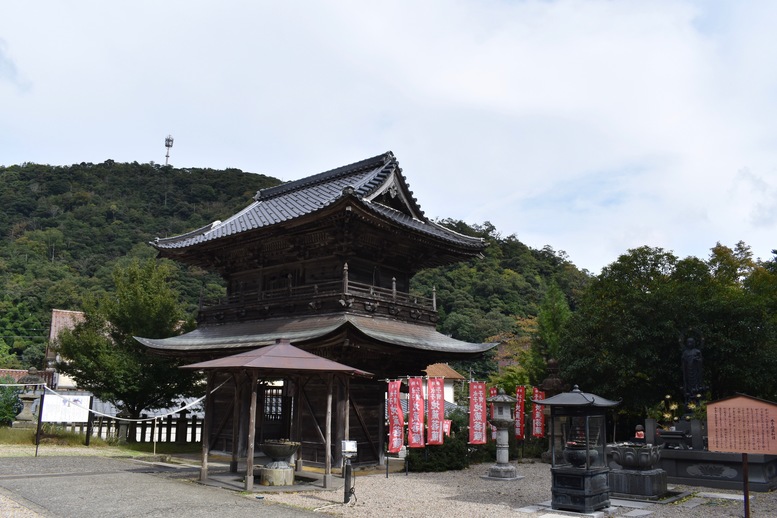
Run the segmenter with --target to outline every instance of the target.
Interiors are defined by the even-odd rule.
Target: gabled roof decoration
[[[485,245],[483,239],[466,236],[447,229],[428,220],[412,194],[393,153],[388,152],[378,156],[257,192],[251,205],[222,222],[218,221],[188,233],[168,238],[158,238],[151,244],[158,249],[179,249],[261,228],[273,226],[320,211],[347,198],[367,210],[402,227],[475,250],[481,250]]]

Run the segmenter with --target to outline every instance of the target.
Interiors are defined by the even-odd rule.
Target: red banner
[[[445,436],[450,436],[451,434],[452,420],[447,419],[443,421],[443,428]]]
[[[469,385],[470,398],[469,399],[469,408],[470,414],[469,427],[470,431],[469,436],[469,444],[486,444],[487,433],[486,412],[485,382],[477,382],[471,381]]]
[[[516,390],[515,418],[515,435],[516,439],[523,440],[525,437],[525,400],[526,386],[517,386]]]
[[[427,432],[427,445],[439,445],[443,444],[444,399],[443,398],[444,382],[443,378],[429,378],[427,381],[428,407],[428,414],[427,421],[428,425]]]
[[[408,403],[408,448],[420,448],[424,447],[424,412],[423,381],[421,377],[413,377],[408,379],[409,392]]]
[[[545,419],[543,411],[543,406],[533,402],[532,419],[532,437],[544,437]],[[545,394],[536,387],[534,387],[532,400],[541,400],[545,399]]]
[[[403,445],[404,441],[404,417],[401,405],[400,396],[400,389],[401,381],[397,380],[388,382],[388,398],[387,402],[389,426],[389,436],[388,453],[398,453]]]

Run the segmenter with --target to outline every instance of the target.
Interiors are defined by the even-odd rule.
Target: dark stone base
[[[744,483],[743,474],[742,455],[737,453],[726,453],[697,450],[681,450],[665,449],[661,451],[660,467],[667,472],[667,481],[673,483],[723,489],[742,489]],[[777,455],[748,454],[749,491],[766,492],[777,489]]]
[[[551,503],[554,510],[567,510],[586,513],[593,512],[610,506],[608,476],[609,468],[602,468],[588,469],[568,467],[551,468],[552,478],[552,499]]]
[[[663,469],[643,470],[630,470],[612,469],[609,474],[610,495],[615,497],[645,499],[648,500],[657,500],[663,497],[667,492],[667,473]]]

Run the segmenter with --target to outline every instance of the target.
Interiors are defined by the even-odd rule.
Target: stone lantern
[[[493,414],[489,422],[497,428],[496,445],[496,457],[497,463],[488,470],[487,474],[484,478],[488,479],[503,480],[516,480],[522,478],[518,476],[515,466],[509,464],[509,427],[514,424],[513,411],[517,400],[513,397],[506,395],[504,390],[500,388],[497,395],[486,399],[488,403],[493,405]]]
[[[605,453],[606,435],[606,410],[620,403],[592,394],[582,392],[576,385],[571,392],[565,392],[543,400],[531,400],[535,403],[548,406],[551,410],[551,437],[555,432],[554,427],[560,425],[563,446],[562,455],[558,456],[555,451],[551,452],[552,466],[552,509],[590,513],[609,506],[609,469]],[[551,448],[555,450],[556,445],[552,441]]]
[[[22,410],[13,424],[13,427],[22,428],[33,428],[37,426],[37,418],[33,409],[34,403],[38,400],[45,389],[43,388],[45,381],[38,373],[37,368],[30,368],[27,374],[23,376],[18,380],[18,384],[25,385],[19,397],[23,405]],[[37,414],[40,415],[41,408],[37,408]]]

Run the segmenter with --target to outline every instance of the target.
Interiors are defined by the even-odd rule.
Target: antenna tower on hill
[[[174,140],[172,136],[168,135],[165,139],[166,154],[165,159],[165,165],[168,165],[169,162],[170,150],[173,146],[173,142]]]

